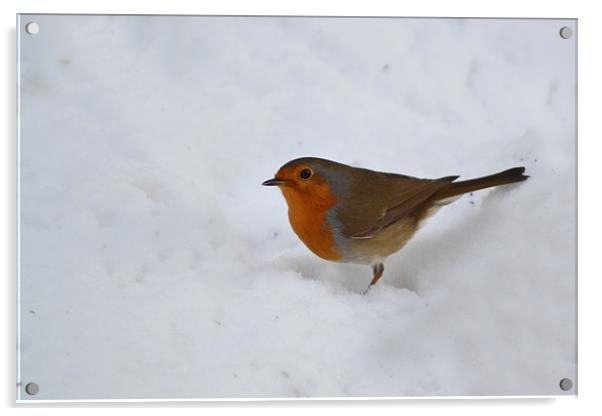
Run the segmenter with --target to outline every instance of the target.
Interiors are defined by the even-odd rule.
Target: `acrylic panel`
[[[493,396],[576,395],[576,85],[577,21],[573,19],[502,19],[72,15],[23,14],[18,16],[18,400],[41,400]],[[379,281],[364,293],[383,260],[385,269]],[[469,183],[463,181],[521,167],[497,177]],[[319,157],[348,165],[305,159],[280,167],[298,157]],[[383,175],[355,168],[407,175]],[[411,225],[411,239],[399,240]]]

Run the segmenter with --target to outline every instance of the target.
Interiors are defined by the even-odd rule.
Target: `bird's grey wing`
[[[401,219],[414,213],[424,205],[431,196],[459,177],[452,176],[434,180],[405,177],[400,176],[396,178],[389,178],[391,183],[378,189],[388,189],[385,195],[374,194],[355,199],[365,201],[357,206],[352,215],[345,218],[353,218],[347,225],[345,234],[351,239],[364,239],[371,238],[381,230]]]

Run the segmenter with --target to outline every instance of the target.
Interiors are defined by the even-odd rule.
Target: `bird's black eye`
[[[311,177],[312,176],[312,172],[311,170],[306,168],[300,171],[299,176],[303,179],[307,179]]]

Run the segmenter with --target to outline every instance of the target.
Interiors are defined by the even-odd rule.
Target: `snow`
[[[20,399],[224,398],[576,394],[558,389],[560,378],[576,379],[575,37],[566,41],[557,34],[561,26],[577,26],[574,20],[507,20],[151,17],[25,15],[20,18],[20,386],[32,381],[40,385],[40,394]],[[322,261],[305,248],[290,228],[284,200],[277,189],[260,187],[285,161],[302,156],[318,156],[372,169],[432,178],[457,174],[470,178],[525,165],[529,181],[467,196],[438,211],[403,250],[386,260],[384,276],[367,296],[361,295],[371,278],[370,268]],[[21,27],[33,19],[41,26],[38,35],[26,35]]]

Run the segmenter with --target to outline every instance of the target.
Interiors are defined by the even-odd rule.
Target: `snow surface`
[[[576,26],[573,20],[489,20],[45,16],[22,16],[20,26],[35,18],[41,29],[34,37],[21,32],[20,183],[20,383],[38,382],[40,399],[485,395],[561,394],[559,379],[576,377],[575,278],[575,37],[566,41],[557,34],[562,25]],[[361,294],[372,277],[367,267],[324,262],[304,247],[288,225],[286,204],[277,189],[260,187],[285,161],[302,156],[318,156],[373,169],[433,178],[460,173],[464,179],[523,165],[531,178],[525,183],[467,196],[438,212],[403,250],[388,259],[382,280],[366,297]]]

